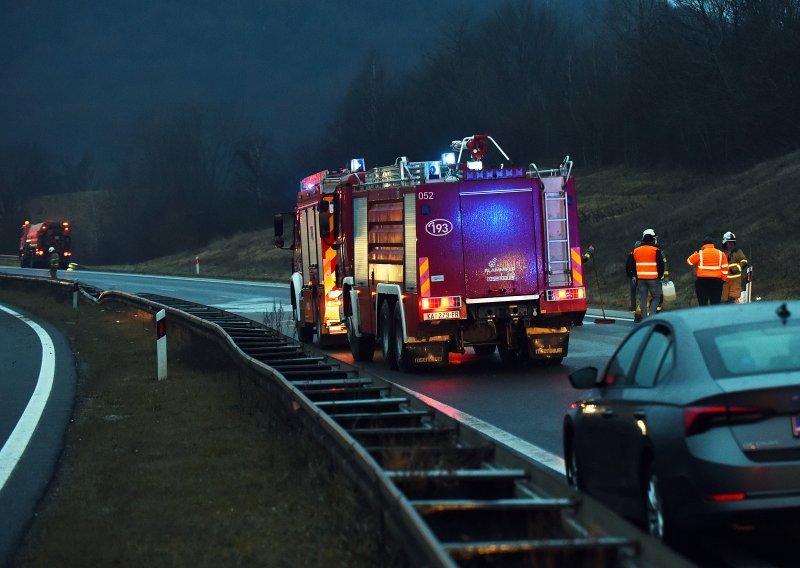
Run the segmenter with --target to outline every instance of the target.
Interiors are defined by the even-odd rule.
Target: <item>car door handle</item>
[[[644,420],[646,418],[646,414],[644,410],[638,409],[633,412],[634,419],[635,418],[640,420]]]
[[[604,411],[603,409],[602,416],[605,418],[610,418],[614,416],[614,411],[610,409],[605,409]]]

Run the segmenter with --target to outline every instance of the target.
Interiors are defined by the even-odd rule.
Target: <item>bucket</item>
[[[665,301],[671,301],[675,299],[676,294],[674,284],[672,281],[662,281],[662,294]]]

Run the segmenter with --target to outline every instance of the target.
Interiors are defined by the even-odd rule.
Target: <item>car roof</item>
[[[785,300],[783,301],[760,301],[743,304],[725,304],[710,306],[687,308],[670,311],[665,311],[644,321],[652,322],[661,321],[687,328],[692,331],[721,327],[726,325],[756,323],[783,322],[778,313],[784,305],[789,314],[786,322],[800,321],[800,300]]]

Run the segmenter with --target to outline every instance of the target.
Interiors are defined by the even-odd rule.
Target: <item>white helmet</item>
[[[52,253],[53,252],[55,251],[54,247],[49,247],[48,252]]]
[[[657,243],[657,235],[653,229],[645,229],[642,234],[642,242],[647,243]]]
[[[724,244],[728,242],[735,242],[736,238],[735,234],[729,231],[723,235],[722,243]]]

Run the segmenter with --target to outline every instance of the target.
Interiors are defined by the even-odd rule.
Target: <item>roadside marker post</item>
[[[161,309],[156,314],[157,354],[157,358],[158,380],[165,380],[167,377],[167,355],[165,309]]]
[[[73,308],[73,309],[77,309],[78,305],[78,297],[79,285],[77,281],[76,280],[73,284],[72,302]]]
[[[200,273],[200,263],[199,256],[197,256],[195,260],[196,272],[197,275],[201,274]]]

